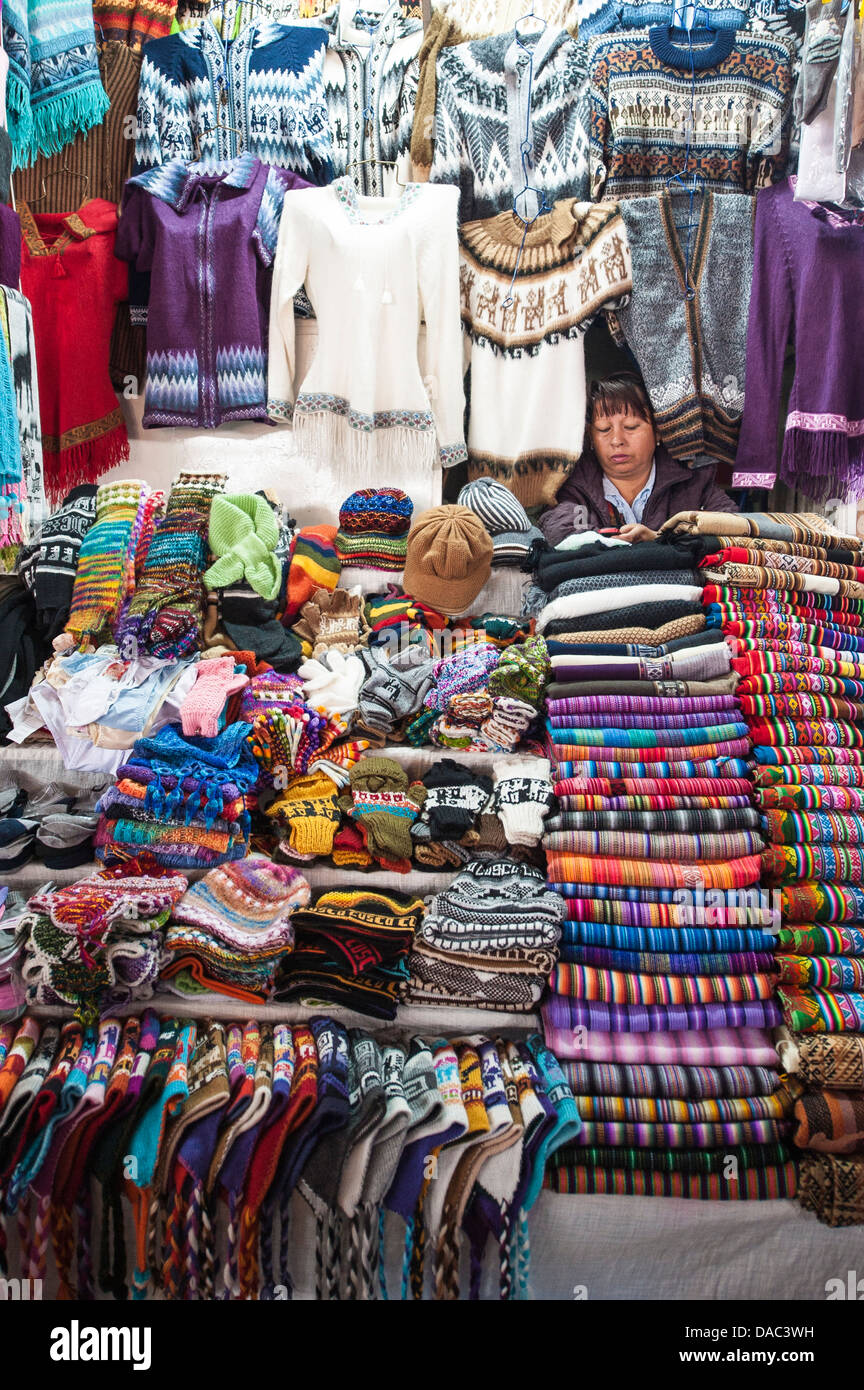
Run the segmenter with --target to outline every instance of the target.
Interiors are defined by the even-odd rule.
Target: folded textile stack
[[[864,1034],[864,798],[864,738],[861,731],[864,689],[864,552],[860,538],[830,534],[823,521],[777,514],[735,518],[747,525],[747,534],[702,531],[685,543],[699,558],[706,584],[704,595],[707,621],[734,645],[733,666],[739,675],[738,698],[754,744],[756,793],[768,846],[762,858],[762,883],[779,891],[783,926],[777,941],[778,995],[786,1024],[796,1034],[852,1035]],[[830,1165],[827,1156],[849,1155],[864,1143],[864,1098],[860,1092],[834,1095],[824,1085],[797,1101],[794,1140],[799,1147],[822,1151],[802,1185],[802,1202],[819,1211]],[[836,1194],[848,1185],[847,1175],[830,1175]],[[832,1199],[825,1195],[826,1219],[833,1220]]]
[[[488,1246],[502,1299],[526,1298],[530,1258],[527,1222],[551,1154],[578,1131],[578,1116],[558,1062],[537,1034],[520,1043],[483,1037],[430,1043],[391,1030],[387,1042],[322,1015],[303,1025],[211,1022],[158,1016],[149,1008],[138,1018],[105,1018],[98,1027],[22,1020],[20,1025],[0,1025],[0,1198],[5,1209],[22,1213],[13,1278],[37,1267],[44,1278],[46,1254],[53,1251],[60,1298],[94,1299],[97,1291],[93,1261],[94,1207],[101,1207],[101,1228],[118,1236],[103,1243],[98,1285],[117,1299],[272,1299],[293,1289],[296,1248],[291,1227],[291,1196],[298,1193],[314,1213],[317,1298],[387,1299],[387,1244],[398,1224],[404,1297],[449,1300],[460,1297],[460,1250],[470,1251],[470,1298],[478,1298]],[[128,1217],[120,1199],[128,1200],[136,1240],[128,1246],[121,1236]],[[39,1201],[40,1223],[28,1220],[32,1197]]]
[[[804,1208],[814,1212],[821,1221],[833,1227],[864,1223],[864,1039],[860,1032],[838,1034],[796,1034],[792,1043],[795,1073],[808,1090],[796,1101],[794,1142],[803,1150],[799,1166],[799,1200]],[[863,934],[856,929],[830,928],[809,928],[808,941],[822,949],[817,935],[822,930],[833,936],[851,932],[860,955]],[[820,958],[814,954],[804,958],[816,962]],[[849,963],[861,963],[852,956]]]
[[[408,959],[410,975],[409,996],[412,1003],[529,1012],[536,1007],[556,959],[564,905],[558,894],[548,891],[543,874],[538,869],[501,859],[476,861],[467,864],[448,887],[431,899]]]
[[[790,1195],[796,1179],[786,1140],[792,1101],[779,1082],[777,1058],[766,1030],[780,1021],[773,993],[773,938],[764,932],[759,883],[762,842],[748,778],[750,749],[746,725],[729,686],[729,654],[720,634],[706,638],[692,558],[653,541],[624,548],[593,537],[581,546],[538,552],[535,582],[548,601],[537,622],[548,635],[554,678],[547,692],[547,728],[557,767],[558,814],[546,819],[544,838],[549,878],[566,900],[560,957],[543,1010],[547,1039],[566,1061],[583,1125],[578,1143],[562,1152],[548,1182],[560,1191],[631,1193],[731,1199]],[[734,1182],[722,1159],[735,1153]]]
[[[155,876],[105,870],[57,890],[33,895],[18,926],[28,932],[20,969],[28,1005],[74,1005],[78,1016],[87,1021],[116,1006],[152,996],[159,971],[163,947],[163,927],[188,884],[182,874]]]
[[[265,1001],[271,992],[276,969],[293,947],[294,935],[291,917],[296,910],[309,904],[310,887],[299,871],[250,854],[246,859],[211,870],[202,880],[191,885],[174,907],[165,933],[166,960],[159,979],[173,992],[195,999],[206,993],[221,994],[253,1003]]]
[[[159,863],[179,868],[210,868],[225,861],[242,859],[248,850],[251,808],[260,769],[250,746],[250,725],[240,720],[212,738],[183,735],[179,725],[167,725],[154,736],[137,740],[126,762],[117,769],[117,781],[101,798],[96,809],[102,814],[96,837],[96,858],[114,865],[147,849]]]
[[[404,568],[407,540],[413,509],[411,499],[399,488],[363,489],[351,494],[342,505],[339,514],[339,529],[335,538],[335,547],[343,568],[364,568],[400,571]]]
[[[277,977],[275,997],[280,1001],[293,999],[340,1004],[376,1018],[395,1019],[397,1004],[405,995],[408,976],[407,957],[424,912],[422,899],[372,890],[350,889],[323,892],[312,905],[294,913],[295,949],[285,961]]]

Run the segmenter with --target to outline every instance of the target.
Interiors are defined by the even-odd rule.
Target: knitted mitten
[[[458,839],[474,827],[475,818],[485,807],[492,792],[492,781],[488,776],[474,774],[451,759],[443,759],[424,774],[423,785],[427,788],[422,820],[424,827],[428,826],[428,838],[435,840]],[[427,839],[425,832],[419,827],[415,839]]]
[[[419,813],[424,795],[422,784],[413,784],[409,788],[407,775],[402,767],[390,758],[365,757],[350,770],[350,792],[343,793],[338,804],[357,824],[364,835],[367,849],[382,866],[405,872],[409,869],[412,850],[411,826]]]
[[[543,636],[529,637],[524,643],[511,645],[502,653],[498,665],[489,678],[489,693],[493,696],[505,696],[526,702],[536,710],[542,705],[543,695],[551,673],[551,663]]]
[[[795,116],[797,121],[809,124],[825,107],[838,62],[844,27],[844,19],[841,13],[843,0],[809,0],[806,9],[806,30],[803,53],[803,63],[795,96]]]
[[[248,684],[249,677],[241,672],[235,672],[234,657],[225,657],[198,662],[195,683],[180,707],[182,731],[186,736],[198,734],[208,737],[215,737],[219,727],[219,719],[229,696]]]
[[[495,784],[493,810],[501,819],[508,844],[530,846],[537,844],[543,833],[543,821],[553,800],[549,760],[526,760],[505,764],[496,764],[494,768]]]
[[[420,648],[410,647],[400,653],[389,662],[379,661],[370,652],[364,657],[371,673],[360,691],[359,706],[361,717],[367,726],[389,732],[395,724],[415,713],[422,705],[424,696],[431,682],[433,664]]]
[[[335,782],[322,772],[295,777],[266,810],[267,817],[289,826],[289,846],[302,854],[329,855],[332,850],[334,836],[339,825],[338,788]]]
[[[294,625],[293,632],[316,658],[330,650],[346,652],[355,651],[367,630],[363,613],[363,601],[360,593],[338,588],[331,592],[321,589],[303,607],[300,620]]]
[[[304,683],[304,698],[311,706],[324,709],[329,713],[350,714],[357,709],[360,689],[366,677],[365,667],[359,657],[349,655],[337,650],[329,650],[321,660],[308,660],[297,670]]]

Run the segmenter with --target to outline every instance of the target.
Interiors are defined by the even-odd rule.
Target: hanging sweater
[[[173,159],[225,159],[247,151],[268,165],[291,170],[313,183],[327,183],[332,176],[332,149],[323,81],[326,34],[314,27],[278,25],[268,20],[247,25],[233,41],[223,43],[209,17],[192,29],[147,43],[140,78],[135,153],[135,173]]]
[[[249,153],[216,164],[172,162],[131,179],[126,189],[115,254],[152,276],[147,332],[147,383],[143,427],[185,425],[212,428],[228,420],[267,419],[266,335],[272,265],[285,187],[305,187],[298,177],[265,167]]]
[[[510,33],[445,49],[438,59],[435,146],[429,181],[460,186],[460,221],[489,217],[512,207],[514,196],[528,185],[542,192],[549,208],[559,198],[588,198],[587,135],[580,112],[585,100],[586,49],[566,32],[550,25],[533,40],[533,73],[525,50]],[[523,194],[516,209],[529,219],[539,211],[536,194]],[[522,154],[528,128],[528,149]]]
[[[616,207],[559,201],[552,212],[539,217],[527,229],[511,212],[462,225],[461,234],[460,288],[467,361],[471,369],[471,399],[468,435],[469,477],[490,476],[506,484],[526,507],[553,503],[559,487],[581,455],[586,411],[583,333],[602,307],[618,307],[631,289],[630,258],[626,233]]]
[[[598,36],[589,43],[589,78],[588,99],[592,199],[622,198],[663,192],[670,177],[685,170],[687,153],[685,119],[689,111],[692,85],[688,48],[673,45],[662,28]],[[719,192],[751,192],[785,176],[789,145],[794,53],[783,37],[721,30],[709,46],[694,44],[695,112],[689,167],[699,173],[707,189]]]
[[[362,471],[365,484],[378,457],[432,467],[439,459],[444,468],[465,458],[455,190],[409,183],[397,199],[362,199],[347,176],[328,188],[288,194],[284,200],[271,298],[269,383],[270,415],[276,421],[293,421],[300,448],[330,461],[338,453]],[[315,357],[303,382],[297,381],[293,297],[304,283],[318,320],[319,334]],[[421,312],[426,323],[425,379],[417,361]]]
[[[102,199],[91,199],[72,214],[33,214],[25,202],[19,202],[23,236],[21,281],[23,291],[32,306],[40,405],[45,494],[57,504],[75,483],[92,482],[129,456],[129,444],[121,412],[109,378],[109,346],[117,304],[128,296],[128,272],[114,256],[117,206]]]
[[[686,267],[688,195],[664,193],[661,197],[626,199],[619,206],[632,250],[633,294],[616,318],[642,373],[662,440],[673,458],[687,461],[704,454],[717,461],[734,462],[744,395],[746,329],[753,261],[754,199],[744,195],[707,193],[694,199],[688,275]],[[687,298],[688,283],[693,297]]]
[[[405,17],[399,0],[360,4],[359,0],[343,0],[311,23],[324,27],[329,39],[324,62],[324,83],[333,148],[334,176],[342,176],[352,162],[371,160],[395,161],[407,151],[411,135],[417,74],[416,58],[423,36],[422,20]],[[387,171],[375,163],[365,163],[350,171],[360,192],[380,196],[387,184]]]
[[[817,499],[860,495],[864,471],[864,372],[861,361],[861,345],[864,340],[864,216],[859,208],[845,214],[819,204],[794,200],[794,178],[761,193],[756,201],[755,259],[747,338],[746,404],[732,485],[772,487],[776,477],[776,440],[785,348],[791,332],[795,349],[795,372],[788,405],[780,469],[781,480]]]

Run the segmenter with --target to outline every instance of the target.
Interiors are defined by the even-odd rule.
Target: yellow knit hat
[[[288,826],[290,830],[289,847],[298,853],[325,856],[330,855],[333,848],[333,840],[340,823],[340,815],[337,803],[340,787],[322,771],[295,777],[266,810],[267,815]]]

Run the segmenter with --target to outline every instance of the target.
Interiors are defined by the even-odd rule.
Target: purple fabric
[[[673,460],[663,445],[658,445],[655,455],[655,483],[643,514],[643,525],[653,530],[659,530],[663,523],[679,511],[700,510],[737,512],[737,506],[716,483],[714,471],[710,466],[691,469]],[[539,524],[548,542],[554,547],[573,533],[590,529],[618,527],[622,524],[613,507],[604,497],[602,468],[592,454],[587,452],[559,490],[556,505],[540,516]]]
[[[284,192],[310,186],[292,172],[270,170],[249,153],[217,164],[187,166],[178,159],[138,175],[126,184],[115,246],[116,257],[129,262],[137,272],[151,274],[147,335],[147,384],[143,425],[214,427],[227,420],[267,419],[267,353],[272,266]]]
[[[749,310],[744,411],[733,480],[735,486],[772,486],[776,475],[776,442],[785,350],[791,329],[795,352],[795,374],[790,394],[780,469],[781,479],[815,497],[857,493],[864,478],[864,373],[861,369],[860,345],[864,339],[864,226],[851,221],[840,225],[804,203],[795,203],[791,178],[758,193],[756,205],[754,275]]]
[[[0,284],[10,288],[17,289],[19,285],[21,260],[21,227],[19,215],[10,206],[0,205]]]
[[[649,696],[614,696],[575,696],[547,701],[547,709],[550,716],[558,714],[609,713],[616,711],[655,715],[664,715],[670,711],[669,698]],[[737,698],[733,694],[719,695],[696,697],[678,697],[671,708],[680,713],[702,713],[717,710],[725,711],[740,708]]]
[[[385,1204],[388,1209],[402,1216],[406,1223],[412,1219],[423,1188],[425,1163],[429,1150],[429,1139],[419,1139],[407,1145],[403,1151],[396,1174],[385,1199]],[[434,1135],[434,1147],[438,1148],[463,1136],[464,1128],[457,1121],[441,1134]]]
[[[555,1028],[564,1030],[581,1027],[606,1032],[657,1032],[749,1027],[761,1028],[778,1026],[782,1021],[781,1009],[775,999],[737,1002],[672,1005],[623,1005],[579,1000],[561,995],[551,995],[543,1006],[543,1017]]]

